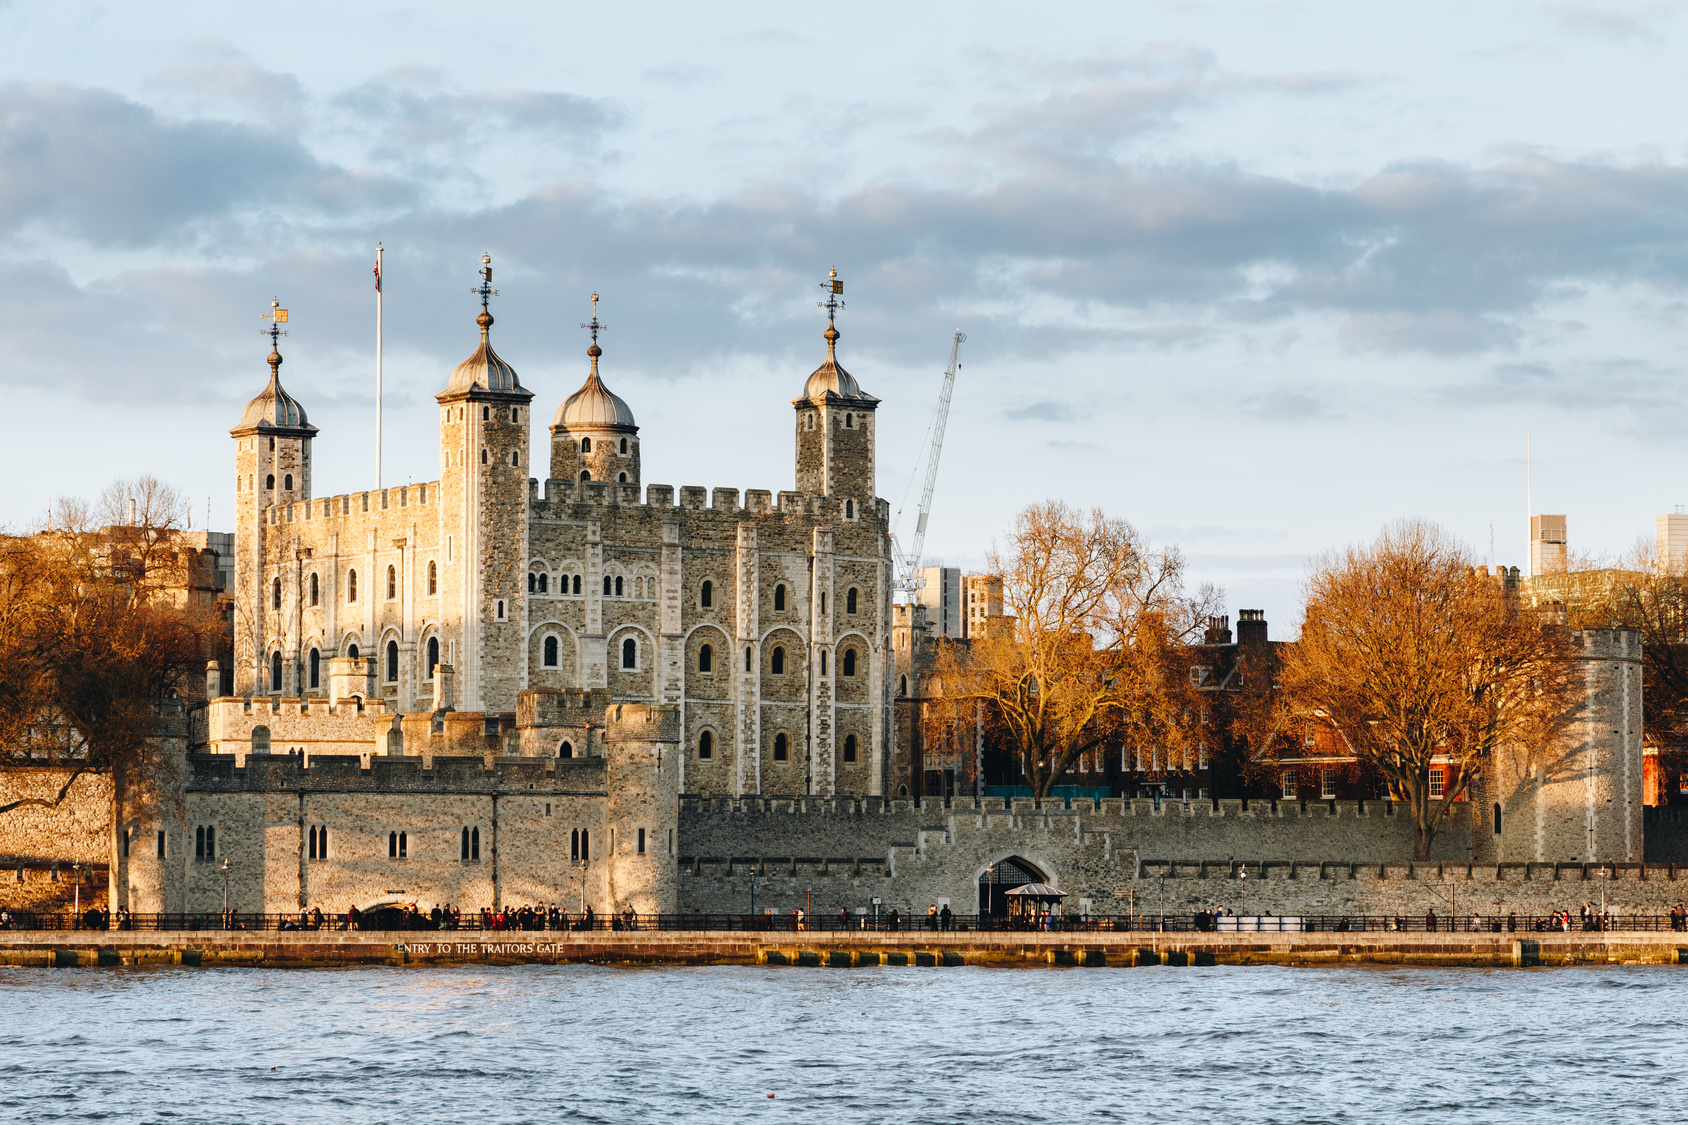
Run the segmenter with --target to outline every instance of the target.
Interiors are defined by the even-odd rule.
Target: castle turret
[[[500,358],[490,344],[491,257],[483,255],[479,347],[454,371],[447,388],[435,396],[441,407],[441,525],[445,540],[439,577],[441,608],[454,607],[462,624],[456,652],[448,650],[441,659],[457,668],[459,705],[464,710],[512,711],[522,683],[526,609],[525,579],[528,549],[530,456],[528,439],[532,393],[522,386],[513,367]]]
[[[604,385],[599,373],[599,357],[603,354],[596,337],[604,327],[597,319],[598,294],[593,293],[593,320],[585,326],[592,331],[592,341],[587,351],[590,367],[586,382],[559,407],[552,423],[551,478],[570,481],[591,480],[639,486],[641,482],[638,428],[628,404]]]
[[[1585,629],[1571,636],[1586,694],[1579,715],[1555,747],[1511,747],[1497,750],[1473,798],[1474,856],[1483,862],[1640,862],[1643,858],[1642,642],[1639,633],[1625,629]]]
[[[678,805],[680,789],[679,713],[676,707],[622,704],[609,707],[605,714],[605,741],[608,845],[608,894],[612,909],[619,913],[629,908],[641,915],[677,913],[678,899]]]
[[[288,641],[285,610],[265,587],[266,509],[311,498],[311,442],[318,430],[308,422],[304,409],[280,384],[279,326],[287,322],[288,312],[272,299],[270,371],[268,386],[245,407],[240,423],[229,432],[237,444],[235,597],[238,605],[252,608],[250,627],[237,624],[233,691],[238,695],[298,689],[285,681],[286,672],[297,666],[296,637]],[[284,589],[283,598],[297,597],[297,590]],[[272,660],[275,653],[286,650],[280,662]]]
[[[849,520],[861,518],[872,509],[876,495],[874,421],[878,399],[866,394],[837,360],[835,312],[844,305],[836,299],[843,291],[835,269],[826,283],[829,324],[822,337],[827,341],[827,359],[807,379],[802,397],[792,401],[796,412],[796,487],[800,492],[825,496],[836,500],[836,515]]]

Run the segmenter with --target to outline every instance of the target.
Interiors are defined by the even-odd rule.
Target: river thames
[[[0,1119],[13,1122],[499,1122],[603,1121],[1016,1122],[1243,1120],[1257,1122],[1680,1120],[1688,1118],[1688,970],[1666,967],[1525,970],[1241,967],[1118,969],[636,969],[531,966],[287,971],[240,969],[0,969]]]

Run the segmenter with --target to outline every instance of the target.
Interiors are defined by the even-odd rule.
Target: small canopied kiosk
[[[1011,928],[1037,929],[1043,927],[1046,915],[1054,916],[1066,895],[1045,883],[1029,883],[1003,893],[1008,905],[1008,919]]]

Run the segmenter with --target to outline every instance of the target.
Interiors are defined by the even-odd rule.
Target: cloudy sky
[[[24,528],[56,497],[148,470],[194,495],[196,521],[227,530],[232,509],[230,426],[266,377],[260,318],[273,294],[292,310],[283,379],[317,424],[316,493],[373,486],[373,245],[387,246],[386,483],[438,475],[432,396],[476,340],[470,287],[483,250],[497,269],[496,342],[548,415],[583,379],[589,293],[603,294],[605,377],[639,415],[648,482],[779,489],[792,482],[789,402],[822,355],[816,284],[834,266],[848,283],[840,357],[882,405],[879,487],[895,508],[908,504],[952,331],[967,331],[927,556],[973,566],[1021,505],[1050,496],[1103,507],[1187,552],[1193,573],[1291,631],[1306,557],[1408,515],[1440,520],[1498,562],[1523,562],[1526,434],[1532,435],[1536,510],[1567,513],[1575,549],[1620,552],[1688,496],[1688,116],[1688,4],[1674,3],[775,4],[101,4],[0,0],[0,377],[6,417],[0,521]]]

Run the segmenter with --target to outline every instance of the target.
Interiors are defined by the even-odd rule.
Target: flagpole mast
[[[382,245],[378,243],[375,271],[377,303],[375,389],[375,438],[376,484],[378,491],[382,486],[382,364],[383,342],[383,310]]]

